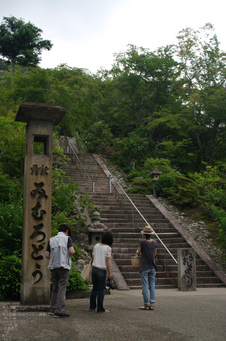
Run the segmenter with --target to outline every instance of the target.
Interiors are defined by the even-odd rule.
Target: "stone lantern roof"
[[[154,175],[160,175],[163,173],[157,169],[157,166],[154,166],[154,170],[149,174]]]

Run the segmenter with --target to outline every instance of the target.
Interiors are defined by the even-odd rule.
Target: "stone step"
[[[155,287],[157,289],[172,289],[178,287],[174,285],[172,285],[167,284],[161,285],[156,284]],[[130,289],[133,290],[140,290],[138,289],[142,290],[142,285],[133,285],[135,286],[130,286]]]
[[[168,278],[172,277],[173,278],[177,278],[178,274],[177,272],[158,272],[160,271],[156,272],[156,278]],[[128,279],[141,279],[140,273],[139,272],[133,273],[135,272],[126,272],[124,273],[123,274],[123,275],[127,282]]]
[[[205,283],[199,284],[198,282],[197,287],[198,288],[219,288],[224,287],[224,284],[222,283]],[[157,284],[155,285],[156,289],[170,289],[177,288],[177,285],[165,284]],[[142,290],[142,285],[134,285],[130,286],[131,291],[132,290]]]
[[[173,272],[177,272],[178,266],[178,265],[174,263],[174,265],[160,265],[158,261],[157,267],[158,271],[163,272],[163,271],[167,272],[171,271]],[[135,272],[131,265],[131,261],[129,265],[123,265],[119,266],[119,268],[122,273],[131,272],[133,271],[135,273],[139,271],[137,269]],[[201,273],[202,272],[210,272],[212,271],[208,269],[210,268],[205,264],[201,264],[203,265],[196,264],[196,271]]]
[[[158,271],[156,273],[156,278],[177,278],[178,274],[178,272],[176,271],[159,271],[159,268]],[[122,272],[123,275],[126,280],[129,279],[140,279],[140,275],[139,271],[135,272]],[[197,271],[196,274],[197,278],[210,278],[214,277],[214,273],[210,271]]]
[[[197,277],[196,280],[197,285],[206,286],[206,287],[211,284],[211,285],[219,283],[220,285],[221,283],[221,281],[216,277]],[[174,285],[176,288],[178,285],[178,281],[177,277],[165,277],[157,278],[156,276],[156,285],[162,285],[167,284]],[[129,287],[136,285],[135,286],[142,284],[141,283],[141,279],[139,278],[127,278],[126,281]]]
[[[164,259],[162,258],[160,259],[156,259],[157,268],[159,266],[177,266],[177,265],[173,259],[171,258]],[[116,264],[121,268],[123,266],[127,267],[131,267],[132,270],[131,259],[133,257],[131,257],[127,259],[117,259],[117,260]],[[201,259],[197,259],[196,262],[196,266],[205,265]]]
[[[136,224],[135,226],[132,224],[127,222],[127,223],[118,224],[112,223],[110,223],[109,227],[116,230],[116,232],[121,230],[128,229],[129,231],[132,229],[137,229],[141,232],[142,231],[144,227],[144,223]],[[175,231],[175,228],[174,230],[169,222],[167,223],[156,223],[152,224],[153,229],[156,231],[157,227],[159,229],[171,228],[169,229]]]
[[[137,248],[132,249],[120,248],[116,248],[112,247],[112,255],[114,255],[114,259],[130,258],[134,255],[135,255],[136,250],[138,249],[139,245],[137,245]],[[168,251],[163,248],[162,249],[158,249],[156,258],[157,257],[160,256],[164,256],[168,255]],[[171,254],[173,254],[174,257],[176,257],[177,253],[177,249],[175,248],[170,250]]]
[[[95,193],[92,193],[92,186],[76,158],[73,156],[73,162],[70,162],[69,167],[65,168],[65,172],[71,176],[71,180],[78,183],[82,193],[89,193],[90,197],[95,205],[101,207],[101,222],[111,229],[114,239],[112,250],[113,257],[116,263],[126,280],[130,288],[141,288],[140,273],[131,267],[131,258],[135,253],[142,238],[141,232],[146,224],[144,220],[135,209],[127,198],[123,195],[116,195],[114,186],[112,183],[112,193],[109,193],[109,180],[101,166],[92,155],[86,154],[80,154],[79,157],[84,166],[91,178],[95,183]],[[181,235],[174,229],[166,218],[159,211],[145,195],[129,194],[129,196],[138,209],[155,231],[159,237],[170,251],[175,258],[177,258],[177,248],[188,248],[189,245]],[[174,260],[168,253],[155,235],[158,245],[158,249],[156,259],[158,270],[156,278],[156,288],[173,288],[177,287],[177,271],[178,267]],[[214,287],[223,286],[223,284],[214,274],[204,262],[197,256],[196,262],[197,276],[197,287]]]
[[[182,238],[179,232],[173,231],[175,232],[162,232],[158,233],[159,238],[162,240],[166,239],[170,239],[175,238],[177,240],[178,238]],[[115,232],[114,235],[115,238],[139,238],[139,237],[141,233],[135,232]]]
[[[162,285],[167,284],[174,285],[176,288],[177,286],[178,279],[177,278],[173,278],[167,277],[169,278],[156,278],[156,285]],[[141,286],[141,279],[139,278],[132,278],[134,279],[128,278],[130,279],[126,279],[127,284],[129,287],[134,286]]]
[[[128,227],[124,228],[114,228],[116,227],[111,228],[111,233],[112,231],[114,237],[115,235],[116,237],[117,233],[127,233],[129,234],[130,232],[135,233],[137,233],[139,236],[143,234],[141,234],[142,229],[137,227],[131,227],[131,225],[128,229]],[[170,233],[175,230],[167,226],[165,227],[157,227],[154,229],[156,234],[163,233]]]
[[[126,248],[126,249],[130,248],[134,249],[135,246],[141,244],[139,243],[143,240],[142,235],[138,235],[137,237],[131,238],[126,239],[126,238],[119,237],[119,238],[113,234],[114,241],[113,248],[122,248],[122,249]],[[165,245],[169,250],[170,247],[170,250],[174,248],[178,249],[178,245],[181,245],[180,249],[184,247],[188,249],[189,245],[184,239],[182,242],[178,239],[182,237],[177,237],[179,238],[175,238],[173,243],[170,242],[171,238],[168,238],[169,242],[168,243],[167,238],[164,243],[162,243],[162,239],[153,239],[157,242],[158,246],[158,250],[165,249]],[[123,244],[122,241],[122,240],[124,240]],[[176,247],[175,245],[176,242]]]
[[[167,243],[170,244],[180,243],[184,243],[184,239],[183,237],[179,237],[173,238],[174,237],[170,237],[168,238],[161,238],[162,242],[166,245]],[[130,242],[136,242],[136,240],[138,240],[137,236],[134,236],[134,238],[128,238],[128,239],[125,237],[114,237],[114,242],[116,243],[120,243],[118,242],[125,244],[125,243],[128,244]],[[156,241],[159,243],[161,242]]]
[[[142,219],[139,219],[139,221],[135,219],[133,222],[131,217],[128,217],[128,218],[124,220],[126,221],[127,219],[127,222],[132,223],[134,225],[138,225],[138,224],[143,222],[142,226],[143,226],[144,228],[145,224]],[[149,220],[149,224],[153,225],[153,223],[159,223],[157,224],[165,223],[165,220],[163,219],[153,219],[153,221]],[[106,218],[104,219],[108,219],[109,223],[114,223],[115,219],[115,218]],[[124,221],[121,221],[121,223],[124,223]],[[94,204],[98,206],[100,206],[96,204],[96,203]]]

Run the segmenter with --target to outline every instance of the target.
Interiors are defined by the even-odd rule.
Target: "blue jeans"
[[[90,298],[90,308],[91,310],[95,310],[96,308],[96,297],[97,299],[97,311],[98,313],[103,312],[105,312],[105,310],[103,306],[104,297],[106,280],[107,276],[107,270],[104,270],[99,268],[93,267],[92,269],[92,273],[93,287]]]
[[[155,276],[156,272],[155,269],[148,269],[150,270],[145,270],[140,273],[141,277],[143,292],[142,290],[144,302],[145,305],[148,305],[155,302]],[[149,292],[150,290],[150,298],[149,296]],[[148,290],[149,288],[149,291]]]

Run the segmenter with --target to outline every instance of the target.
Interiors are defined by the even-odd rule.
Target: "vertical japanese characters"
[[[193,264],[192,266],[193,258],[192,252],[188,251],[190,250],[185,250],[183,261],[183,265],[185,266],[183,278],[184,282],[185,280],[186,286],[186,287],[190,288],[193,284],[192,271]]]
[[[46,193],[45,189],[45,185],[43,181],[39,182],[34,182],[34,188],[31,192],[30,195],[36,202],[35,206],[31,208],[31,214],[33,222],[33,233],[29,236],[32,241],[32,250],[31,257],[34,262],[34,270],[32,274],[34,281],[33,285],[39,283],[43,276],[41,265],[42,265],[43,255],[41,254],[46,244],[46,234],[43,230],[45,222],[44,218],[47,212],[43,208],[43,202],[48,199],[48,195]],[[40,175],[44,176],[48,176],[48,172],[49,168],[42,165],[40,168],[36,163],[31,168],[31,175],[36,176]]]

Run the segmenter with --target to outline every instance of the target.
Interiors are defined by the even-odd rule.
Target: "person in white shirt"
[[[107,277],[107,271],[108,273],[108,279],[112,279],[111,269],[110,265],[111,251],[111,247],[110,247],[113,243],[113,237],[111,232],[106,231],[102,236],[101,243],[95,244],[92,255],[93,261],[92,276],[93,284],[93,288],[91,293],[90,302],[90,311],[95,311],[97,306],[97,313],[105,312],[107,313],[110,312],[103,307],[104,297],[105,285]]]

